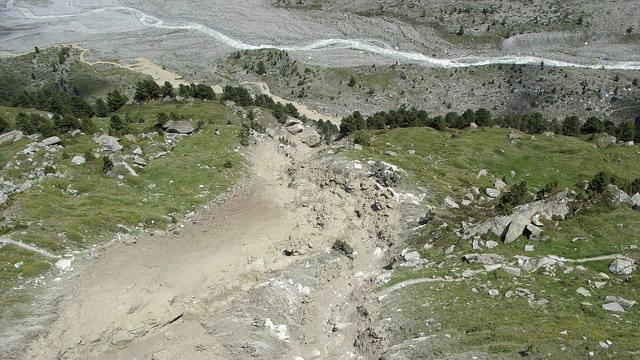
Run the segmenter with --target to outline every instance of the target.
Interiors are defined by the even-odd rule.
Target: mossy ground
[[[543,229],[549,240],[528,240],[524,236],[512,244],[502,244],[493,249],[473,250],[469,241],[460,239],[453,231],[464,221],[482,220],[496,213],[486,202],[481,209],[473,205],[445,211],[440,205],[445,196],[450,195],[460,201],[469,187],[489,187],[495,178],[505,178],[509,184],[525,180],[533,192],[554,179],[563,188],[571,188],[603,169],[628,179],[640,177],[639,146],[616,146],[600,149],[581,139],[559,136],[547,137],[522,134],[519,140],[509,141],[510,129],[482,129],[442,132],[424,128],[369,132],[372,137],[371,145],[359,151],[350,150],[346,156],[363,160],[382,160],[399,166],[408,172],[403,187],[426,190],[430,196],[427,201],[437,207],[435,218],[427,227],[411,236],[405,246],[418,250],[424,259],[434,264],[426,267],[396,269],[390,282],[380,290],[405,280],[427,277],[460,277],[463,270],[482,268],[462,262],[462,254],[476,252],[497,253],[512,261],[515,254],[536,257],[555,255],[573,259],[620,253],[638,259],[640,255],[640,213],[628,207],[614,209],[598,206],[573,214],[564,221],[546,223]],[[566,265],[573,270],[566,273],[564,267],[557,268],[552,276],[541,271],[515,278],[501,270],[476,276],[461,282],[444,283],[438,282],[410,286],[394,292],[384,301],[382,319],[392,319],[386,322],[394,344],[422,336],[437,335],[413,353],[418,358],[477,352],[487,353],[496,358],[513,358],[517,357],[563,359],[588,357],[588,352],[594,352],[594,358],[629,359],[638,357],[640,310],[636,305],[618,319],[601,308],[606,295],[616,295],[632,300],[640,299],[640,283],[636,274],[629,279],[608,273],[609,260]],[[545,305],[530,304],[523,296],[504,297],[507,291],[528,288],[536,299],[549,300]],[[602,271],[608,275],[607,285],[599,290],[591,286]],[[579,287],[590,289],[592,296],[587,298],[574,292]],[[487,289],[498,289],[501,296],[493,298],[487,295]],[[454,243],[456,251],[448,257],[443,250]],[[475,177],[481,169],[488,169],[489,177]],[[604,350],[598,342],[608,340],[614,343]],[[534,245],[534,252],[524,252],[525,243]],[[430,249],[422,248],[428,241],[436,246]],[[385,156],[384,151],[394,151],[397,156]],[[500,242],[497,236],[483,238]],[[584,266],[586,271],[576,270],[576,265]],[[450,225],[446,228],[439,228],[444,221]],[[407,150],[416,150],[412,156]],[[587,301],[591,306],[580,304]]]

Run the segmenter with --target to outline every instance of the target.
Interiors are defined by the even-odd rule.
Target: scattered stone
[[[107,135],[104,134],[94,138],[94,141],[100,145],[104,151],[116,152],[120,151],[123,147],[118,143],[118,139],[114,137]]]
[[[530,244],[526,245],[525,246],[525,251],[527,252],[531,252],[535,251],[534,249],[534,245],[528,245]]]
[[[83,156],[77,155],[79,156],[74,156],[71,161],[72,163],[73,164],[77,166],[83,165],[86,161],[86,160]]]
[[[415,155],[416,151],[412,149],[408,149],[410,150],[407,150],[407,153],[410,155]]]
[[[604,310],[616,313],[625,313],[625,309],[619,304],[615,302],[611,302],[613,303],[607,303],[602,305],[602,307]]]
[[[528,235],[530,239],[535,239],[539,238],[542,232],[542,229],[539,227],[533,224],[529,224],[525,227],[525,231]]]
[[[607,285],[607,282],[600,281],[597,281],[593,282],[593,284],[596,289],[600,289]]]
[[[628,275],[632,274],[635,269],[635,265],[633,259],[616,259],[609,265],[609,271],[617,275]]]
[[[67,271],[71,270],[72,260],[70,259],[59,259],[55,264],[56,268],[57,268],[61,271]]]
[[[147,161],[142,158],[143,157],[137,156],[136,156],[133,161],[134,164],[139,166],[143,167],[147,166]]]
[[[45,146],[50,146],[58,144],[62,141],[61,140],[58,136],[52,136],[41,141],[41,144]]]
[[[483,169],[479,171],[476,177],[478,178],[488,176],[488,171],[485,169]]]
[[[444,199],[443,203],[443,207],[446,209],[457,208],[459,208],[459,206],[454,199],[449,196],[448,196]]]
[[[636,193],[631,197],[630,201],[630,205],[634,208],[640,208],[640,193]]]
[[[24,134],[20,131],[18,130],[14,130],[3,134],[0,134],[0,145],[3,144],[11,142],[16,142],[23,138]]]
[[[139,146],[137,147],[133,150],[133,154],[139,156],[141,156],[143,153],[142,149]]]
[[[412,252],[408,252],[403,255],[403,259],[407,262],[416,262],[420,260],[421,258],[420,254],[416,251],[410,251]]]
[[[162,128],[166,133],[184,134],[186,135],[191,134],[196,130],[193,126],[191,121],[187,120],[171,120],[162,125]]]
[[[455,245],[452,245],[450,246],[445,250],[445,254],[448,255],[454,252],[455,248]]]
[[[492,188],[487,188],[486,187],[485,192],[490,198],[497,198],[499,197],[501,193],[499,190]]]
[[[580,288],[576,289],[576,293],[585,297],[590,297],[591,295],[591,293],[586,289],[582,287],[578,287]]]
[[[506,265],[502,265],[501,269],[513,276],[518,277],[521,275],[521,269],[519,268]]]
[[[397,153],[393,151],[385,151],[384,154],[386,156],[394,157],[397,156]]]
[[[593,137],[592,142],[599,148],[604,148],[609,146],[615,144],[617,140],[616,137],[608,134],[595,134]]]
[[[491,240],[485,242],[485,247],[489,249],[492,249],[498,246],[499,244],[498,242]]]
[[[495,180],[494,184],[494,188],[498,190],[503,190],[507,185],[504,181],[498,178],[498,179]]]
[[[503,256],[493,253],[484,253],[482,254],[467,254],[463,256],[463,260],[471,264],[475,264],[476,263],[484,265],[489,265],[502,264],[507,260]]]
[[[636,301],[628,300],[618,296],[606,296],[605,298],[605,302],[610,303],[616,303],[623,307],[625,310],[629,310],[630,308],[636,304]]]
[[[304,125],[300,123],[296,123],[286,127],[286,130],[290,133],[294,135],[296,135],[302,133],[305,129]]]
[[[498,295],[500,294],[499,291],[496,289],[491,289],[489,290],[488,290],[487,294],[492,297],[500,296]]]
[[[525,227],[529,224],[530,218],[526,216],[516,216],[509,225],[507,232],[505,235],[504,240],[505,243],[510,243],[515,241],[519,236],[523,234]]]
[[[132,232],[129,228],[122,224],[116,224],[116,228],[118,232],[126,233],[128,234]]]

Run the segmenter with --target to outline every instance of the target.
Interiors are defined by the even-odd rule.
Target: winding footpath
[[[545,66],[593,69],[624,70],[640,70],[640,61],[605,61],[589,64],[575,63],[543,58],[534,56],[519,56],[485,57],[472,56],[459,58],[433,58],[421,53],[398,50],[393,48],[389,45],[374,40],[329,38],[317,40],[308,44],[296,45],[275,45],[267,44],[253,45],[233,38],[203,24],[192,22],[170,22],[145,13],[135,8],[123,5],[103,7],[70,14],[42,15],[37,15],[29,8],[17,6],[14,0],[9,0],[6,5],[7,10],[14,14],[19,14],[20,18],[45,21],[59,19],[66,19],[85,16],[95,15],[107,12],[132,14],[144,26],[160,29],[193,31],[198,32],[215,39],[234,49],[243,50],[276,49],[292,52],[311,51],[328,51],[340,49],[351,49],[374,54],[402,62],[413,63],[429,67],[456,68],[483,66],[497,64],[504,64],[535,65],[544,62]]]

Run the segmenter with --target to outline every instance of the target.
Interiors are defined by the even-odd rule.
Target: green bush
[[[509,190],[503,193],[498,200],[496,207],[498,211],[504,214],[510,213],[516,206],[524,204],[532,200],[530,195],[528,189],[526,182],[522,181],[522,182],[512,185]]]
[[[333,250],[338,252],[348,257],[352,257],[354,252],[353,248],[346,242],[343,240],[337,240],[333,243],[332,248]]]
[[[364,146],[362,147],[367,147],[371,145],[370,138],[369,134],[363,131],[358,131],[354,134],[353,139],[355,144],[358,144]]]

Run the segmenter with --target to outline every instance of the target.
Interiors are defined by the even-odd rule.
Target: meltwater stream
[[[242,50],[273,49],[283,50],[291,52],[302,51],[327,51],[337,49],[348,49],[362,51],[397,60],[404,63],[413,63],[429,67],[455,68],[460,67],[474,67],[495,64],[506,64],[535,65],[544,62],[545,66],[562,67],[570,67],[590,69],[631,70],[640,70],[640,61],[613,62],[609,61],[590,64],[574,63],[532,56],[479,57],[474,56],[458,58],[440,59],[427,56],[421,53],[396,50],[389,46],[379,46],[380,41],[345,39],[321,39],[305,45],[252,45],[232,38],[203,24],[192,22],[179,23],[166,21],[128,6],[109,6],[71,14],[45,15],[36,15],[28,8],[16,6],[14,0],[9,0],[6,5],[8,10],[13,10],[21,14],[23,18],[41,20],[61,19],[79,17],[107,12],[126,12],[132,14],[144,26],[161,29],[180,30],[199,32],[217,40],[235,49]]]

